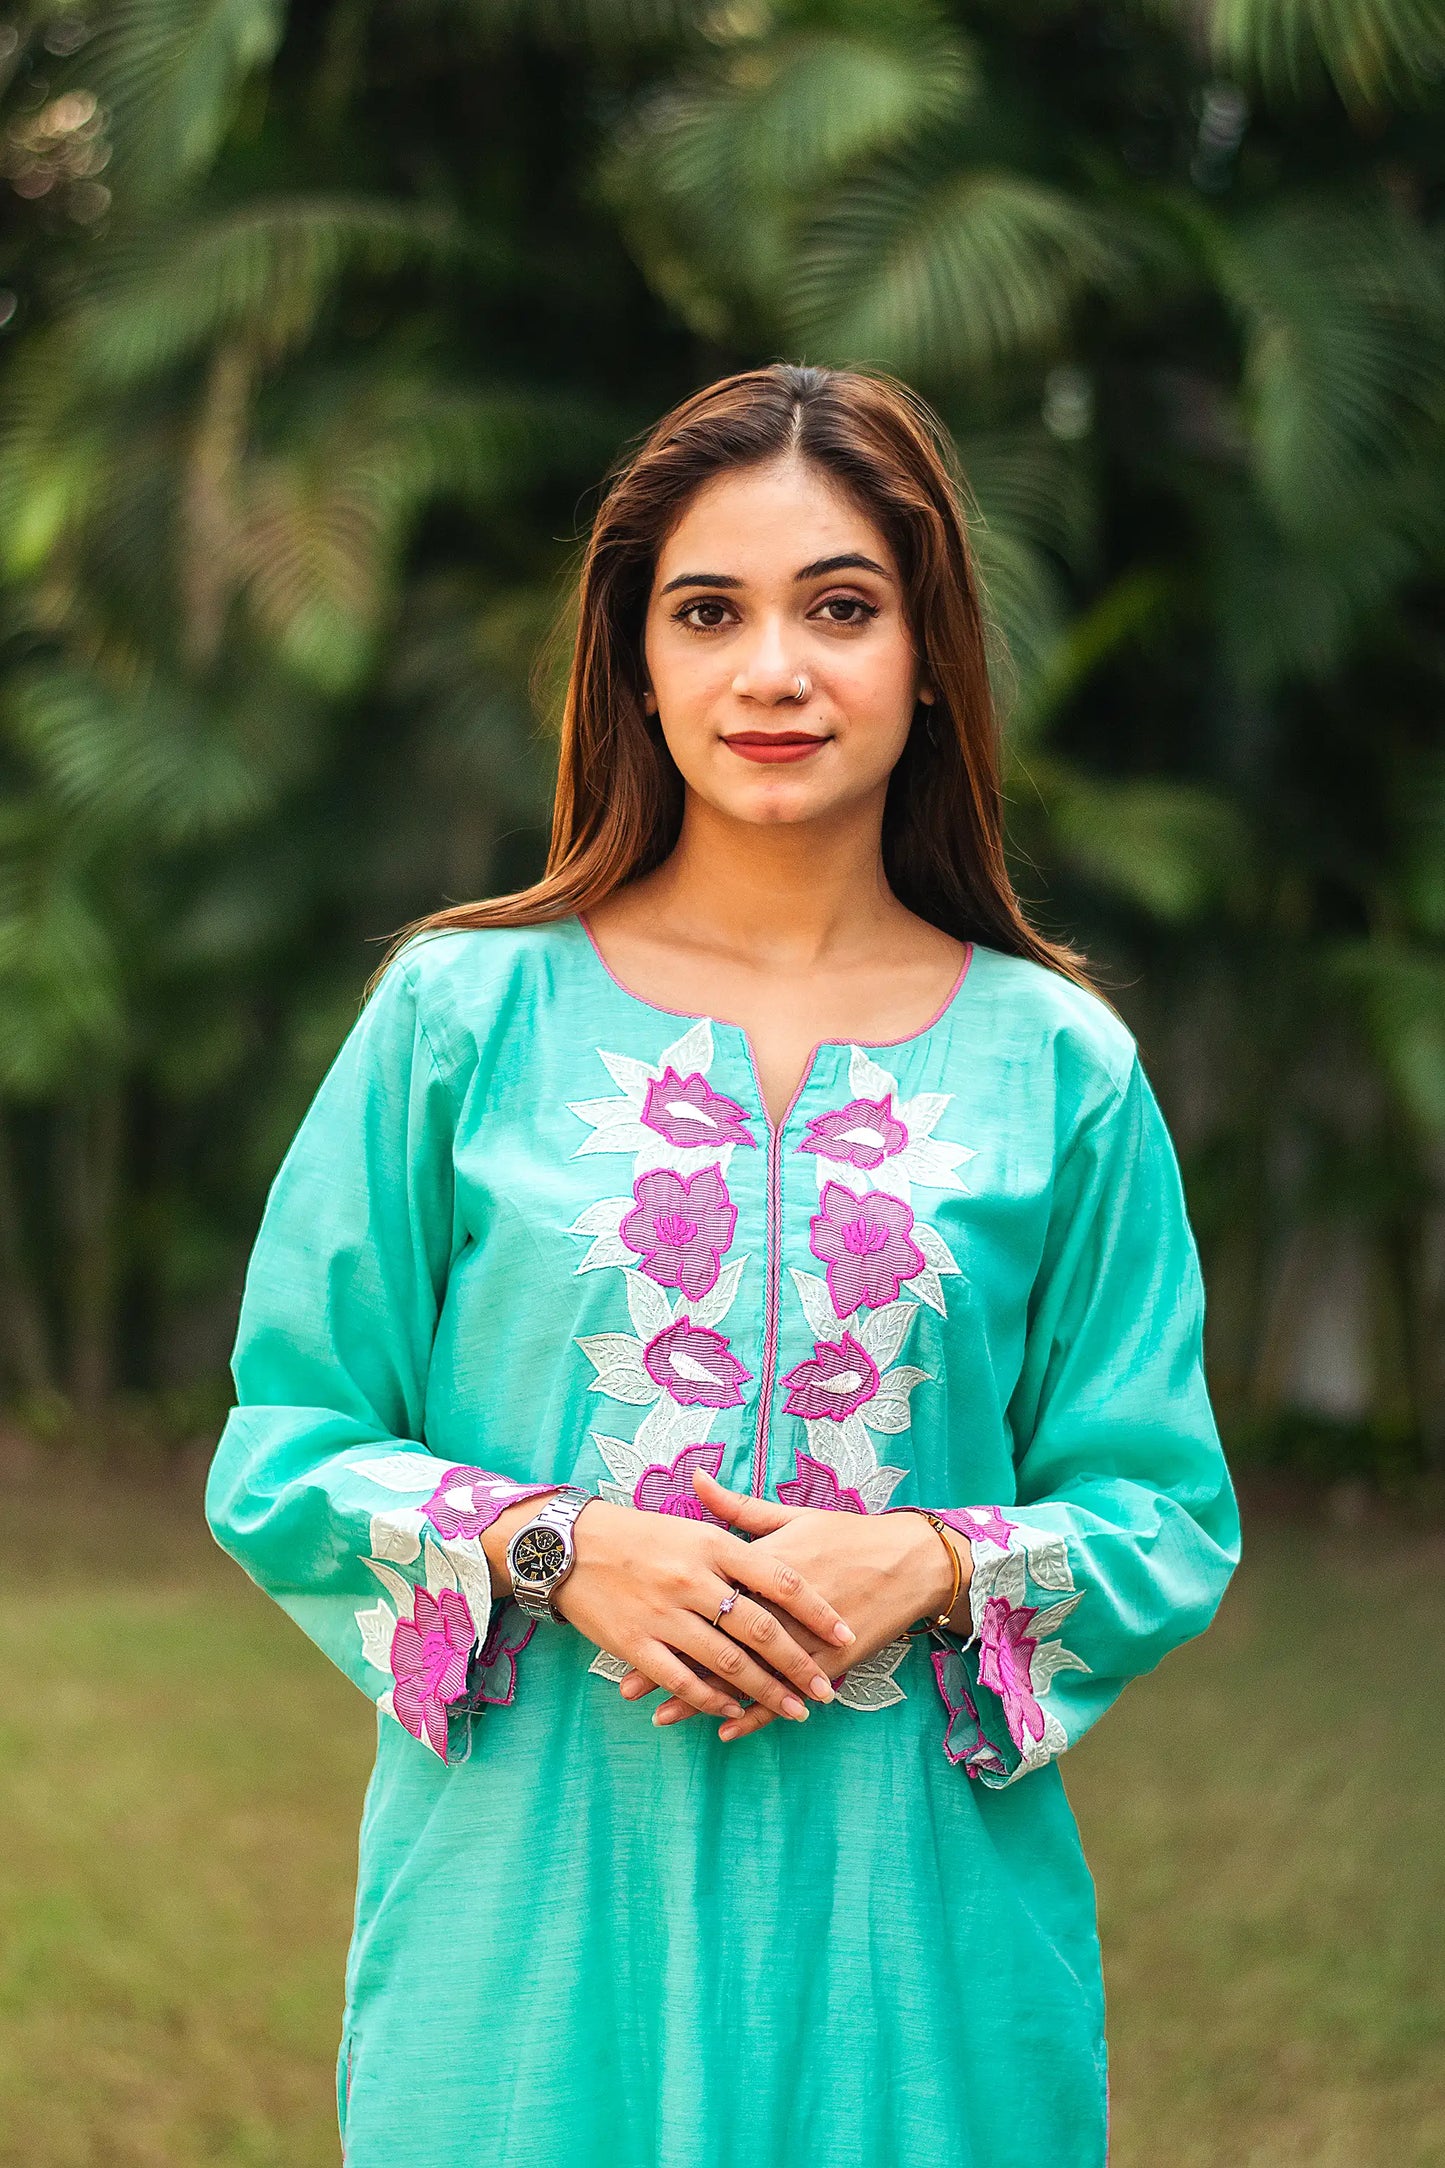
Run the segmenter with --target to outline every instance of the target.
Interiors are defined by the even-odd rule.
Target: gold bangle
[[[928,1622],[929,1628],[946,1626],[959,1599],[962,1582],[962,1563],[961,1552],[945,1531],[945,1526],[939,1516],[925,1508],[914,1507],[910,1509],[921,1514],[935,1530],[944,1544],[953,1566],[954,1580],[949,1602],[936,1619]]]

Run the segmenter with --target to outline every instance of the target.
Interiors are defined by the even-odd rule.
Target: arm
[[[223,1431],[207,1485],[207,1516],[216,1539],[377,1705],[446,1760],[448,1714],[465,1696],[472,1652],[482,1651],[480,1698],[509,1698],[487,1690],[491,1669],[516,1653],[488,1643],[494,1579],[482,1540],[507,1509],[557,1488],[440,1461],[423,1443],[426,1375],[455,1240],[452,1151],[455,1105],[420,1018],[411,962],[403,956],[387,973],[324,1078],[273,1183],[249,1264],[232,1366],[237,1401]]]
[[[950,1757],[994,1789],[1014,1782],[1076,1743],[1128,1683],[1209,1625],[1241,1553],[1238,1508],[1208,1401],[1202,1359],[1203,1291],[1175,1156],[1156,1102],[1136,1058],[1123,1089],[1080,1128],[1060,1165],[1020,1376],[1008,1410],[1018,1449],[1013,1501],[951,1509],[945,1516],[968,1544],[972,1568],[967,1639],[960,1648],[935,1650],[932,1665],[948,1715],[945,1744]]]

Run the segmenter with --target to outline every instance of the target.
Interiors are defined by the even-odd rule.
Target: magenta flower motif
[[[714,1092],[699,1072],[682,1079],[670,1065],[660,1078],[649,1082],[640,1121],[675,1147],[716,1146],[731,1144],[756,1147],[756,1141],[747,1129],[748,1117],[739,1103]]]
[[[530,1640],[539,1622],[535,1619],[527,1619],[515,1603],[505,1602],[499,1606],[479,1655],[476,1698],[485,1704],[510,1706],[514,1702],[517,1682],[517,1658]]]
[[[838,1343],[815,1342],[813,1356],[794,1367],[781,1381],[789,1390],[784,1412],[809,1420],[824,1419],[840,1423],[874,1397],[879,1387],[879,1370],[866,1351],[852,1336],[846,1332]]]
[[[1005,1761],[983,1730],[977,1706],[969,1689],[961,1660],[954,1649],[932,1651],[931,1662],[939,1692],[948,1713],[943,1742],[946,1755],[956,1765],[962,1763],[970,1780],[976,1780],[982,1771],[1002,1775],[1005,1770]],[[961,1734],[955,1742],[955,1725]]]
[[[717,1409],[741,1406],[740,1384],[752,1376],[731,1353],[726,1337],[709,1328],[695,1325],[685,1316],[656,1335],[643,1349],[643,1364],[650,1378],[680,1406],[702,1405]]]
[[[505,1509],[520,1499],[557,1489],[556,1483],[520,1483],[475,1467],[458,1465],[446,1468],[433,1494],[420,1510],[443,1539],[473,1538],[486,1531]]]
[[[427,1741],[444,1761],[446,1757],[447,1707],[465,1693],[468,1658],[476,1635],[472,1617],[464,1598],[455,1590],[443,1589],[436,1598],[423,1588],[415,1589],[413,1619],[398,1619],[392,1640],[391,1667],[394,1678],[393,1704],[398,1719],[413,1736]]]
[[[967,1538],[992,1541],[1003,1553],[1007,1551],[1010,1537],[1017,1525],[1004,1518],[997,1505],[984,1508],[938,1508],[939,1516]]]
[[[835,1471],[831,1466],[799,1450],[796,1454],[796,1473],[793,1479],[777,1484],[779,1500],[788,1505],[865,1514],[867,1507],[857,1490],[840,1485]]]
[[[1003,1596],[989,1599],[979,1634],[979,1680],[1002,1700],[1011,1735],[1020,1749],[1024,1749],[1026,1735],[1036,1740],[1043,1736],[1045,1718],[1031,1686],[1031,1662],[1038,1641],[1026,1631],[1037,1613],[1033,1607],[1011,1606]]]
[[[738,1216],[717,1166],[706,1166],[689,1180],[666,1168],[643,1173],[634,1184],[635,1205],[622,1220],[619,1231],[622,1242],[642,1257],[642,1271],[662,1286],[679,1288],[691,1300],[698,1300],[716,1284],[722,1255],[731,1243]]]
[[[891,1093],[880,1100],[855,1099],[846,1106],[811,1119],[799,1150],[816,1154],[832,1162],[846,1164],[872,1171],[888,1158],[908,1147],[908,1128],[894,1113]]]
[[[828,1182],[823,1191],[820,1212],[811,1218],[811,1250],[827,1267],[826,1278],[835,1311],[841,1319],[850,1316],[861,1306],[880,1307],[895,1301],[901,1284],[926,1268],[926,1258],[909,1234],[915,1220],[910,1206],[880,1190],[858,1197],[840,1183]]]
[[[724,1455],[723,1444],[703,1443],[686,1446],[668,1466],[650,1464],[638,1478],[633,1493],[633,1504],[641,1510],[706,1521],[721,1526],[728,1525],[703,1504],[693,1485],[692,1470],[699,1465],[716,1478]]]

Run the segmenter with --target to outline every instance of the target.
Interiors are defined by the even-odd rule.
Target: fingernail
[[[732,1720],[740,1719],[743,1712],[738,1704],[725,1704],[725,1713]]]
[[[856,1633],[845,1622],[839,1621],[833,1631],[833,1638],[839,1645],[847,1645],[856,1640]]]
[[[782,1705],[784,1713],[795,1720],[807,1719],[808,1711],[803,1701],[794,1695],[789,1694],[784,1696]]]
[[[821,1674],[817,1674],[810,1683],[810,1691],[815,1699],[827,1702],[834,1698],[834,1690],[829,1680]]]
[[[724,1726],[719,1733],[719,1738],[725,1742],[730,1742],[739,1735],[736,1726]]]
[[[660,1709],[653,1712],[652,1721],[655,1726],[664,1727],[674,1720]]]

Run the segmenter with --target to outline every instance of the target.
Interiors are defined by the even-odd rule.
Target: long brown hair
[[[542,879],[515,894],[445,907],[407,925],[394,939],[372,985],[401,946],[424,932],[537,925],[586,911],[668,858],[679,836],[683,804],[682,778],[643,705],[643,632],[656,558],[669,531],[699,487],[719,473],[796,452],[848,490],[888,538],[899,566],[914,641],[936,700],[920,705],[888,788],[882,834],[883,866],[902,904],[950,935],[1034,961],[1088,986],[1081,957],[1041,936],[1025,918],[1005,863],[998,721],[989,681],[981,593],[963,511],[964,487],[951,441],[939,419],[908,387],[881,374],[778,363],[726,377],[695,393],[664,416],[610,475],[583,557],[548,858]]]

